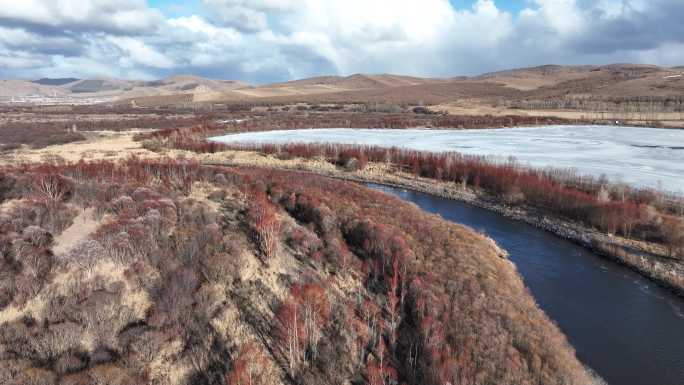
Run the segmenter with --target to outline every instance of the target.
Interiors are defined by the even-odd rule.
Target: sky
[[[295,0],[0,0],[0,77],[29,79],[47,77],[157,79],[176,74],[192,74],[214,78],[241,80],[257,84],[322,75],[348,75],[356,73],[389,73],[433,77],[470,75],[506,69],[547,64],[584,64],[643,63],[671,66],[684,65],[684,0]]]

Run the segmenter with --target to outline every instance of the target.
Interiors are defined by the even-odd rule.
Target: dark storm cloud
[[[293,75],[301,77],[301,74],[308,74],[305,76],[315,76],[336,74],[340,71],[333,62],[312,50],[307,46],[296,44],[282,46],[279,51],[281,55],[290,63],[294,63],[293,68],[297,68],[298,74],[293,74],[291,70],[286,73],[281,71],[281,75],[287,75],[284,77],[282,76],[275,81],[283,81],[291,79]]]
[[[680,0],[658,0],[648,2],[648,8],[641,10],[629,1],[623,1],[620,15],[608,15],[603,11],[596,9],[589,12],[590,18],[589,28],[584,31],[581,35],[570,39],[570,44],[576,51],[594,54],[607,54],[623,50],[647,50],[656,48],[665,43],[684,43],[684,3]]]
[[[65,38],[53,39],[35,40],[30,42],[22,41],[7,41],[3,42],[0,38],[0,44],[6,48],[12,50],[19,50],[26,53],[45,55],[57,55],[70,57],[74,57],[83,55],[85,46],[88,43],[79,37],[72,38],[68,37],[63,37]]]

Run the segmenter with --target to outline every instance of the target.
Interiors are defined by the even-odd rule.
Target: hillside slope
[[[59,86],[47,85],[21,80],[0,80],[0,98],[16,98],[34,95],[49,96],[63,96],[68,95],[69,91]]]
[[[405,383],[410,384],[589,384],[593,382],[558,329],[537,307],[514,268],[491,240],[469,229],[450,223],[390,196],[354,184],[298,173],[260,169],[203,167],[190,160],[140,160],[132,158],[119,163],[97,162],[58,166],[36,165],[20,170],[6,169],[0,175],[0,249],[2,256],[0,291],[0,378],[3,383],[78,384],[285,384]],[[53,247],[53,238],[66,231],[74,239],[73,226],[80,226],[81,237],[70,247]]]

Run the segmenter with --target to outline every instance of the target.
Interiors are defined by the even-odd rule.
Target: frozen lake
[[[522,163],[536,167],[574,168],[581,173],[599,176],[604,174],[612,181],[638,186],[653,187],[680,193],[684,191],[684,130],[675,130],[648,128],[593,126],[548,126],[546,127],[467,130],[389,129],[316,129],[288,130],[238,134],[212,138],[217,141],[228,143],[255,143],[321,142],[376,145],[390,147],[394,146],[427,151],[455,151],[467,154],[487,155],[505,158],[512,156]]]

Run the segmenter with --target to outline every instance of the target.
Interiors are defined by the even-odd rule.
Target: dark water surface
[[[541,308],[558,324],[576,350],[579,359],[597,372],[611,385],[684,385],[684,300],[625,267],[601,258],[582,247],[526,224],[509,219],[495,213],[459,202],[422,193],[371,184],[372,188],[387,192],[414,203],[426,211],[439,214],[444,218],[484,232],[508,252]]]

